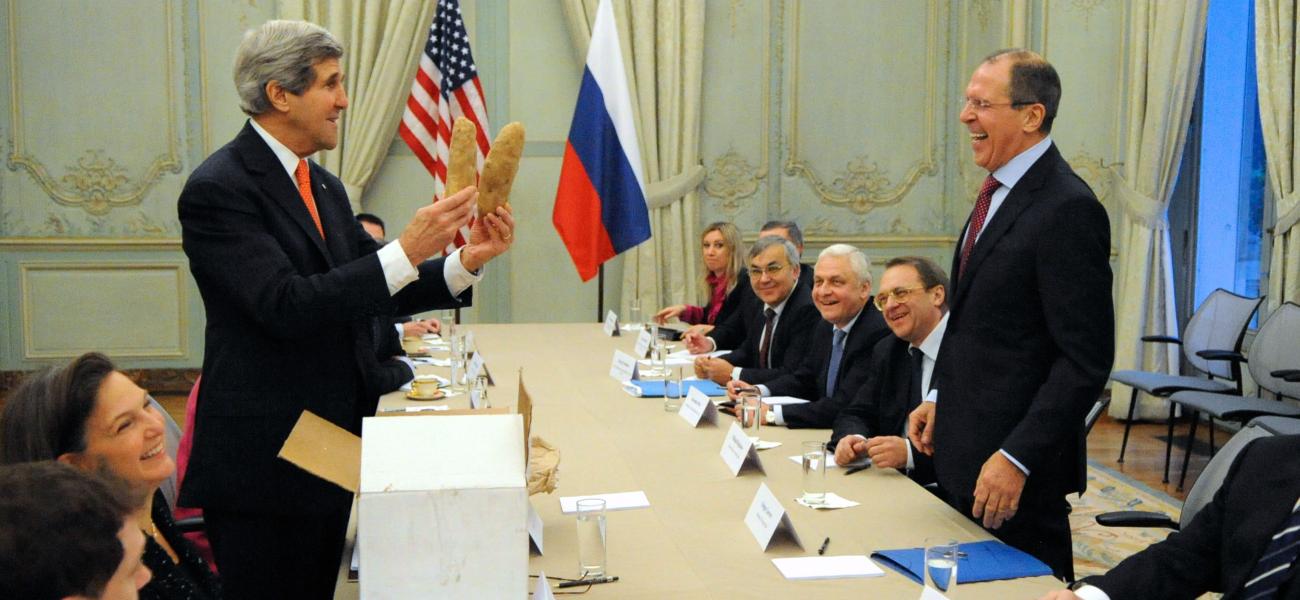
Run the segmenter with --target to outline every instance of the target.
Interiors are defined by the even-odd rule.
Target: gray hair
[[[241,110],[252,117],[271,110],[271,103],[265,92],[268,82],[275,81],[287,91],[299,96],[314,83],[315,73],[313,66],[321,60],[342,57],[343,45],[328,31],[317,25],[303,21],[271,20],[245,34],[236,54],[233,74]]]
[[[794,244],[782,237],[773,235],[761,237],[750,247],[747,260],[751,261],[766,250],[774,246],[780,246],[784,249],[787,260],[796,274],[799,271],[798,252]]]
[[[846,258],[859,281],[868,284],[872,284],[872,277],[870,272],[871,262],[862,251],[851,245],[841,243],[828,246],[819,253],[818,260],[827,257],[839,257]]]

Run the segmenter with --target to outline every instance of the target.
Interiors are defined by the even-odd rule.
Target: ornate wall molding
[[[165,172],[176,174],[182,170],[178,147],[175,90],[178,84],[173,63],[176,56],[174,39],[173,2],[163,2],[166,34],[166,57],[164,61],[167,103],[167,150],[156,157],[139,179],[131,180],[114,160],[102,158],[103,149],[88,149],[76,163],[67,166],[67,174],[57,178],[43,162],[26,151],[22,120],[22,78],[18,56],[18,1],[12,0],[7,3],[9,31],[11,124],[13,140],[7,163],[11,171],[25,170],[50,198],[62,206],[79,207],[96,216],[106,215],[112,208],[139,204],[144,196]]]
[[[799,4],[792,19],[790,121],[788,126],[789,148],[784,170],[786,175],[803,178],[824,205],[846,208],[856,214],[865,214],[876,208],[896,204],[909,193],[923,175],[935,175],[939,167],[935,154],[940,143],[935,126],[935,107],[938,94],[939,60],[948,53],[938,42],[940,3],[928,2],[927,7],[926,38],[927,57],[923,125],[923,155],[910,166],[900,182],[895,183],[890,175],[882,172],[869,155],[864,153],[851,160],[831,178],[821,176],[811,164],[799,156],[799,84],[800,16],[803,4]]]
[[[736,215],[743,206],[741,200],[756,195],[761,181],[767,178],[769,171],[771,112],[771,93],[763,93],[761,103],[759,157],[757,166],[751,165],[747,159],[733,149],[714,159],[703,186],[704,192],[715,200],[723,213],[732,216]],[[772,69],[772,16],[770,3],[764,2],[764,23],[768,25],[763,46],[762,81],[770,85]],[[729,9],[732,36],[736,35],[736,16],[738,4],[733,0]]]

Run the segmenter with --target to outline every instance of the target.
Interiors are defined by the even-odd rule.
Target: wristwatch
[[[770,425],[775,425],[777,422],[777,416],[774,408],[773,408],[765,413],[765,424]]]

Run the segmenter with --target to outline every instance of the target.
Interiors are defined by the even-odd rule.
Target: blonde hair
[[[736,286],[739,274],[744,270],[743,255],[745,254],[739,229],[733,224],[729,222],[714,222],[707,226],[700,234],[701,244],[705,236],[712,232],[716,231],[722,236],[724,245],[731,253],[725,269],[727,280],[727,291],[729,292]],[[700,287],[704,300],[703,304],[707,304],[711,297],[712,291],[707,279],[709,274],[708,269],[704,269],[700,277]]]

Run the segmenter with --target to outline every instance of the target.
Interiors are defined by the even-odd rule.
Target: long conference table
[[[636,335],[605,336],[600,324],[506,324],[468,326],[494,380],[488,396],[494,407],[514,405],[521,376],[533,402],[532,435],[542,437],[560,451],[558,488],[553,494],[536,494],[529,499],[544,523],[544,555],[531,555],[529,573],[572,578],[578,575],[575,517],[561,513],[559,497],[643,490],[650,501],[650,508],[608,512],[607,574],[619,576],[618,582],[591,586],[584,598],[870,598],[915,600],[921,595],[921,586],[886,567],[884,577],[826,580],[786,581],[770,560],[776,557],[814,556],[825,538],[831,538],[826,555],[868,555],[875,550],[922,546],[927,537],[944,536],[964,542],[992,539],[988,533],[895,470],[872,468],[846,477],[840,469],[827,470],[828,491],[862,504],[852,508],[818,511],[796,504],[802,486],[801,466],[787,457],[798,455],[800,441],[829,439],[829,431],[764,427],[760,437],[783,445],[759,453],[765,472],[747,470],[734,477],[718,453],[733,416],[719,415],[718,425],[691,426],[676,414],[664,411],[662,398],[632,398],[609,374],[614,349],[632,353]],[[785,508],[805,548],[786,542],[762,550],[743,520],[761,482],[766,483]],[[1063,585],[1048,576],[958,586],[949,597],[955,600],[1036,598]],[[356,528],[355,510],[335,592],[338,599],[358,598],[359,585],[346,579]],[[382,397],[379,410],[430,404],[407,400],[400,391]],[[463,394],[437,403],[466,409],[469,401]],[[420,372],[446,375],[448,370],[422,365]]]

